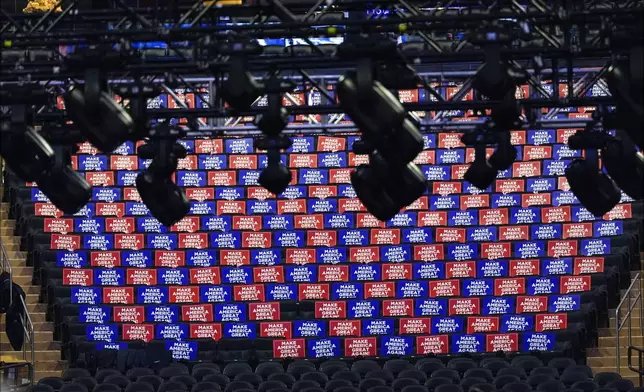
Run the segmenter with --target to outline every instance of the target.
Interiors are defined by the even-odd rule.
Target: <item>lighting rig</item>
[[[187,199],[171,178],[185,150],[177,143],[179,138],[257,136],[256,147],[267,151],[268,163],[258,182],[272,193],[280,194],[292,180],[290,172],[280,160],[280,151],[290,146],[289,134],[334,133],[360,133],[361,139],[351,147],[356,154],[369,154],[369,164],[358,167],[350,176],[358,197],[375,217],[385,221],[426,192],[427,181],[413,161],[423,148],[422,132],[457,130],[464,133],[462,142],[475,148],[475,158],[464,178],[475,186],[486,190],[500,172],[510,167],[518,155],[510,140],[510,130],[525,128],[584,128],[570,140],[570,148],[585,149],[585,159],[574,163],[565,171],[573,191],[590,211],[600,216],[620,200],[616,185],[632,198],[641,198],[642,180],[642,130],[644,122],[642,99],[642,42],[620,39],[620,34],[636,32],[644,11],[643,1],[616,1],[613,8],[603,8],[595,2],[554,1],[546,5],[536,0],[527,0],[527,8],[512,2],[497,2],[491,8],[477,8],[475,2],[459,8],[428,9],[407,0],[376,0],[310,4],[264,0],[251,5],[216,7],[214,2],[159,10],[135,9],[115,0],[115,9],[96,11],[76,10],[76,2],[63,2],[61,13],[5,15],[0,33],[4,48],[0,67],[2,154],[11,170],[25,181],[36,181],[46,195],[66,213],[75,213],[90,198],[89,184],[69,167],[70,145],[47,137],[37,129],[73,121],[69,129],[104,152],[111,152],[125,141],[146,140],[138,155],[153,162],[135,180],[140,194],[154,216],[168,226],[188,213]],[[196,89],[206,83],[210,99],[206,108],[148,108],[145,102],[164,92],[177,98],[174,88]],[[295,105],[284,108],[281,102],[295,86],[294,77],[323,96],[323,106]],[[402,104],[388,89],[421,86],[433,100]],[[557,119],[561,107],[601,107],[591,119]],[[461,89],[451,98],[444,98],[432,83],[443,84],[446,78],[457,80]],[[322,122],[302,125],[288,124],[288,116],[300,114],[322,114]],[[254,115],[253,126],[227,127],[220,119]],[[449,116],[452,110],[472,110],[479,114],[477,120],[461,122]],[[335,124],[328,114],[346,112],[354,124]],[[586,96],[595,84],[604,85],[613,96]],[[533,95],[517,99],[514,94],[519,84],[530,84]],[[66,110],[51,109],[51,101],[62,93]],[[189,128],[169,124],[172,118],[188,118]],[[129,109],[116,103],[113,93],[130,99]],[[164,48],[145,48],[145,42],[164,41]],[[566,84],[570,95],[560,99],[559,84]],[[287,48],[268,42],[272,38],[292,43]],[[334,82],[339,104],[325,87]],[[257,108],[256,101],[266,94],[268,106]],[[552,80],[552,93],[543,87],[543,79]],[[199,118],[210,118],[209,124],[194,125]],[[617,128],[617,136],[610,136],[603,129]],[[496,147],[490,157],[485,156],[488,145]],[[475,100],[462,100],[473,89]],[[368,6],[385,12],[366,12]]]

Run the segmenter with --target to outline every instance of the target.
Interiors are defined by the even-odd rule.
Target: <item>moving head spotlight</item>
[[[262,138],[257,141],[257,148],[261,150],[266,150],[268,163],[266,168],[262,171],[258,179],[259,184],[273,194],[278,195],[284,192],[292,180],[292,175],[289,169],[281,161],[280,150],[289,148],[293,142],[283,134],[276,138]]]

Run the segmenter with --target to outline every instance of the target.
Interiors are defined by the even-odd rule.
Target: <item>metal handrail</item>
[[[639,381],[639,386],[642,387],[644,383],[644,348],[633,346],[628,346],[628,365],[629,369],[637,373]],[[635,353],[636,351],[638,360],[637,367],[633,364],[632,358],[634,351]]]
[[[31,355],[29,360],[27,353],[27,349],[26,344],[23,344],[23,360],[27,363],[31,364],[35,363],[35,335],[34,326],[28,311],[24,296],[19,296],[22,305],[24,310],[22,322],[25,336],[25,343],[29,342],[30,349],[29,351]],[[33,384],[34,376],[34,366],[29,366],[29,378],[30,384]]]
[[[13,271],[12,267],[1,238],[0,239],[0,247],[1,253],[0,255],[2,271],[8,273],[10,285],[9,286],[11,289],[13,282]],[[9,289],[9,299],[8,303],[9,307],[13,304],[13,290]]]
[[[632,331],[632,314],[635,307],[639,304],[639,308],[640,312],[639,317],[640,322],[639,326],[640,330],[640,336],[644,336],[643,316],[644,310],[644,302],[642,296],[642,278],[641,273],[638,272],[632,281],[625,294],[619,303],[615,311],[616,317],[616,370],[619,374],[621,365],[620,362],[620,331],[626,326],[628,326],[628,347],[633,346]],[[627,304],[627,310],[623,320],[620,320],[621,317],[620,312],[624,304]],[[632,295],[635,291],[637,285],[637,295],[633,300]]]

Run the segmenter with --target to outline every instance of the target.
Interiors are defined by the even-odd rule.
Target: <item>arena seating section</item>
[[[475,153],[461,144],[459,133],[425,134],[426,149],[416,160],[431,182],[431,191],[385,224],[367,213],[350,185],[349,172],[366,159],[349,151],[357,136],[300,136],[282,158],[293,171],[294,183],[280,196],[271,195],[255,182],[266,161],[265,153],[254,150],[252,138],[182,140],[189,153],[174,178],[193,202],[189,216],[170,228],[161,226],[140,201],[134,183],[137,172],[150,163],[136,157],[137,144],[127,142],[111,155],[101,155],[88,144],[82,144],[72,163],[94,185],[93,201],[73,217],[64,216],[31,184],[24,184],[8,173],[6,190],[24,249],[48,307],[48,319],[55,321],[55,338],[63,342],[62,358],[73,365],[92,369],[116,366],[125,352],[170,353],[173,359],[188,366],[175,365],[162,379],[178,376],[213,382],[227,392],[239,373],[256,372],[241,389],[315,391],[335,385],[347,392],[381,384],[375,379],[397,377],[377,391],[457,392],[460,378],[487,385],[511,383],[517,392],[527,383],[536,388],[549,376],[552,389],[594,390],[583,366],[566,374],[567,357],[582,361],[585,349],[596,344],[598,327],[608,326],[608,309],[616,307],[621,289],[629,286],[631,270],[639,268],[642,205],[626,198],[601,220],[588,212],[569,191],[563,170],[578,153],[564,144],[575,129],[513,131],[520,159],[487,190],[480,190],[461,180]],[[128,370],[143,360],[129,360],[114,383],[137,380]],[[512,359],[513,352],[538,352],[538,358]],[[219,363],[222,373],[205,365],[192,367],[197,362]],[[277,369],[267,370],[274,359],[284,359]],[[467,359],[448,359],[456,353],[466,353]],[[611,381],[595,379],[600,388]],[[355,360],[350,358],[375,358],[379,361]],[[571,385],[578,381],[587,383],[578,388]]]

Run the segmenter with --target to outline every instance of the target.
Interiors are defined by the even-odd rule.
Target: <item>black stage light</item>
[[[88,141],[101,151],[106,152],[111,152],[124,143],[132,138],[133,127],[134,123],[128,112],[116,102],[108,91],[105,83],[101,79],[99,70],[88,69],[85,73],[85,83],[84,88],[74,86],[64,94],[65,107],[68,115]]]
[[[629,64],[621,63],[610,67],[606,75],[607,84],[612,95],[617,102],[617,106],[616,127],[625,130],[631,139],[640,149],[644,149],[644,106],[640,81],[642,76],[633,77],[632,72],[628,72]]]
[[[290,171],[281,161],[280,150],[287,149],[292,145],[292,141],[285,135],[274,135],[276,136],[264,137],[257,139],[256,144],[257,149],[267,151],[267,166],[260,174],[258,181],[259,184],[273,194],[278,195],[284,192],[292,180],[292,175]]]
[[[221,95],[224,101],[233,109],[239,111],[245,111],[249,110],[254,102],[260,97],[262,87],[252,76],[246,69],[245,63],[242,58],[234,57],[230,59],[230,71],[221,91]]]
[[[90,201],[92,194],[92,189],[90,185],[83,176],[73,170],[69,164],[59,165],[57,164],[36,180],[37,186],[49,199],[54,205],[66,214],[73,215],[79,211]]]
[[[613,181],[604,173],[598,169],[596,160],[592,159],[588,160],[576,159],[565,169],[565,175],[571,190],[583,206],[595,216],[600,217],[607,213],[618,204],[621,198],[621,194]]]
[[[641,200],[644,196],[644,156],[635,147],[630,140],[622,139],[614,139],[607,142],[601,151],[602,161],[607,173],[622,191],[635,200]]]
[[[491,167],[498,171],[503,171],[509,169],[516,160],[517,158],[517,148],[511,144],[511,135],[509,131],[503,131],[498,133],[494,136],[497,140],[497,147],[488,160]]]
[[[480,190],[484,190],[491,186],[497,178],[498,172],[489,162],[486,157],[486,145],[482,143],[477,143],[475,147],[475,157],[470,166],[464,174],[464,179]]]
[[[34,181],[53,166],[55,159],[55,155],[54,151],[47,141],[36,131],[32,127],[25,125],[13,125],[7,122],[2,125],[2,130],[0,130],[0,154],[4,159],[8,167],[21,179],[28,182]]]

